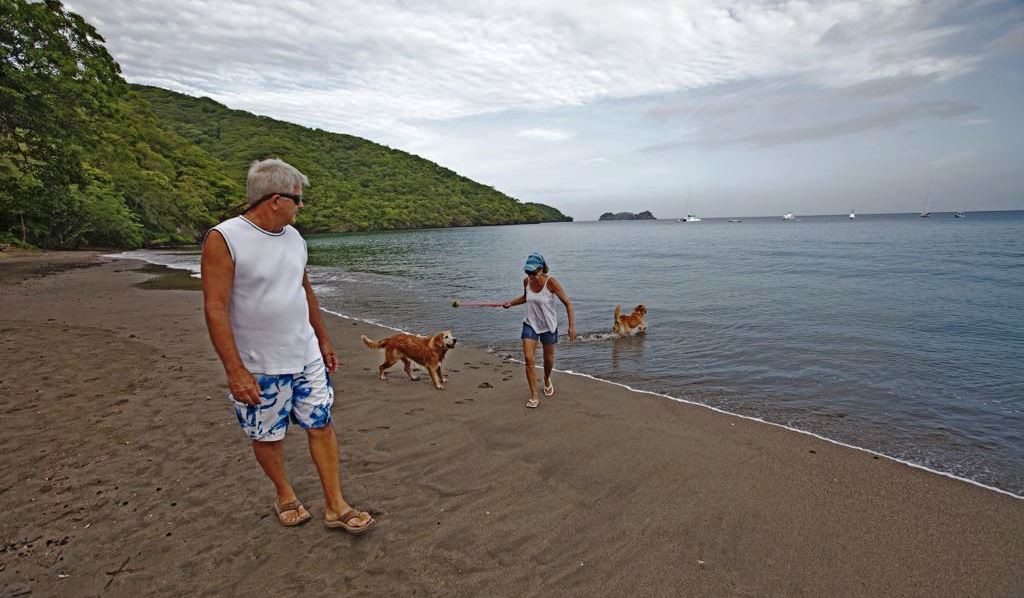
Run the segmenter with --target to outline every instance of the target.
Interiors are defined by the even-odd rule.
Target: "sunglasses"
[[[260,198],[252,207],[275,196],[280,196],[292,200],[296,204],[304,203],[303,195],[299,194],[281,193],[270,193]]]
[[[537,276],[542,270],[542,268],[537,268],[537,269],[531,272],[526,272],[527,275],[532,278],[533,277]]]

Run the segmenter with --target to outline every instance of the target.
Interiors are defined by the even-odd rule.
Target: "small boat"
[[[954,217],[957,218],[964,218],[966,217],[966,213],[961,211],[959,211],[954,213]]]
[[[731,219],[727,221],[731,223],[740,223],[744,221],[740,219]]]
[[[795,216],[792,212],[788,212],[783,215],[783,220],[786,221],[790,221],[795,220]]]
[[[701,219],[695,215],[692,214],[688,214],[685,219],[685,222],[690,223],[697,222],[701,222]]]
[[[855,211],[851,210],[848,216],[848,217],[850,220],[854,220],[856,217]]]

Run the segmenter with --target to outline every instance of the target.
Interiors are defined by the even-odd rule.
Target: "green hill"
[[[229,109],[208,99],[198,99],[155,88],[128,85],[93,27],[56,1],[6,0],[0,6],[0,174],[0,243],[20,243],[57,249],[90,246],[133,247],[194,241],[244,200],[244,175],[251,160],[276,156],[292,163],[310,177],[309,202],[298,222],[308,232],[482,225],[570,220],[555,209],[539,204],[523,203],[426,160],[352,136],[329,133]]]
[[[326,132],[230,109],[207,98],[195,98],[157,88],[133,85],[134,89],[147,101],[161,124],[223,162],[230,173],[238,173],[240,182],[252,160],[273,156],[282,158],[310,176],[311,186],[305,193],[310,201],[300,215],[298,224],[308,231],[338,231],[510,224],[571,220],[555,209],[541,204],[521,203],[491,187],[482,185],[425,159],[349,135]]]

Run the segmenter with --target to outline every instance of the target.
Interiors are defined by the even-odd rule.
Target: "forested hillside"
[[[96,29],[56,1],[3,0],[0,4],[0,242],[59,248],[90,246],[130,247],[195,241],[207,228],[228,215],[243,200],[245,169],[253,159],[279,156],[310,175],[309,204],[299,218],[305,231],[335,231],[536,222],[567,219],[556,210],[539,204],[522,203],[421,158],[351,136],[328,133],[228,109],[208,99],[197,99],[158,89],[127,85]]]
[[[279,157],[294,165],[310,177],[312,185],[305,193],[310,200],[298,219],[304,230],[335,231],[483,225],[571,220],[549,206],[520,202],[490,187],[479,184],[433,162],[353,136],[312,129],[227,108],[207,98],[194,98],[154,87],[132,86],[149,104],[162,124],[223,162],[230,172],[243,175],[251,160],[270,156]]]

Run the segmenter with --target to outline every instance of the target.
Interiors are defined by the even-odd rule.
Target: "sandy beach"
[[[556,395],[527,411],[522,366],[462,344],[447,356],[448,389],[438,392],[426,380],[408,382],[396,366],[388,383],[376,379],[380,354],[361,345],[361,333],[376,339],[391,332],[360,322],[327,317],[343,365],[333,378],[337,393],[333,418],[342,449],[342,484],[347,500],[374,513],[380,525],[362,538],[322,527],[323,499],[301,430],[290,430],[286,451],[290,474],[314,521],[297,528],[282,528],[271,514],[272,488],[260,471],[227,401],[224,374],[207,337],[197,285],[179,272],[163,278],[141,263],[85,253],[0,256],[0,409],[4,414],[0,476],[0,596],[1024,596],[1024,501],[799,433],[577,376],[555,374]]]

